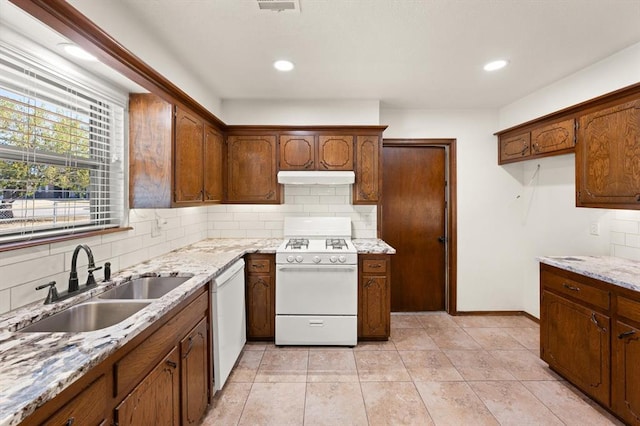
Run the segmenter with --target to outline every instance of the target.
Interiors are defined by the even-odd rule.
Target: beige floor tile
[[[428,382],[415,384],[432,418],[437,425],[472,425],[476,426],[485,425],[500,425],[484,404],[466,382]]]
[[[547,364],[534,354],[527,350],[496,350],[488,352],[505,368],[517,379],[522,381],[529,380],[559,380],[560,376],[550,370]]]
[[[254,383],[248,397],[238,425],[302,425],[304,417],[305,393],[306,383]]]
[[[410,381],[411,379],[397,351],[363,351],[359,352],[354,352],[359,378],[361,382],[383,381]]]
[[[279,349],[281,350],[269,350],[265,351],[263,356],[255,378],[255,382],[306,382],[307,368],[309,351]]]
[[[367,417],[360,385],[359,383],[308,383],[306,391],[305,411],[304,416],[304,425],[325,425],[329,426],[340,425],[367,425]]]
[[[451,316],[446,313],[440,312],[432,312],[428,313],[423,313],[416,315],[421,324],[425,328],[450,328],[459,327],[459,325],[453,320]]]
[[[391,330],[391,338],[397,350],[422,350],[439,349],[435,343],[427,333],[426,329],[397,328]]]
[[[378,383],[361,383],[368,419],[370,425],[432,425],[433,422],[417,390],[412,382],[405,383],[399,382],[385,383],[383,387]]]
[[[507,333],[522,345],[528,349],[532,350],[535,349],[539,349],[540,345],[540,334],[539,327],[532,328],[503,328]]]
[[[603,409],[587,398],[578,390],[566,382],[542,381],[523,382],[523,385],[531,392],[567,425],[573,425],[577,426],[588,425],[592,426],[607,425],[622,425],[623,423],[614,418]]]
[[[357,346],[352,349],[355,351],[395,351],[397,350],[393,341],[389,340],[387,341],[376,341],[358,342]]]
[[[359,382],[353,350],[333,350],[327,349],[325,350],[310,350],[309,355],[307,378],[307,382]]]
[[[211,406],[202,423],[202,426],[227,425],[233,425],[237,424],[240,418],[250,391],[252,386],[250,383],[233,383],[227,382],[222,390],[216,393]]]
[[[252,383],[254,380],[264,353],[264,351],[248,350],[245,349],[240,355],[239,359],[236,365],[233,369],[228,379],[229,382],[245,382]]]
[[[427,351],[399,351],[402,360],[413,381],[462,381],[462,377],[444,353],[438,350],[431,350]]]
[[[469,384],[478,396],[502,425],[515,425],[519,426],[524,425],[560,425],[564,424],[553,413],[519,382],[515,381],[493,381],[491,382],[470,382]]]
[[[391,315],[390,322],[391,328],[422,328],[422,324],[421,324],[417,315],[396,314],[392,313]]]
[[[440,349],[481,349],[481,346],[468,334],[461,328],[431,328],[426,331]]]
[[[273,344],[268,342],[246,342],[246,343],[243,349],[245,351],[263,351],[269,346],[273,346]]]
[[[515,380],[515,377],[510,373],[488,352],[484,350],[443,350],[456,369],[463,377],[466,381],[472,381],[479,380],[483,381],[490,380]]]
[[[485,349],[489,350],[504,349],[527,349],[512,337],[502,328],[468,328],[464,330],[477,342]]]

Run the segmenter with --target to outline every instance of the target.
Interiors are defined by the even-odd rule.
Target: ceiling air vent
[[[299,13],[300,9],[299,0],[285,0],[287,1],[279,0],[257,0],[258,5],[260,10],[268,10],[280,12],[290,12]]]

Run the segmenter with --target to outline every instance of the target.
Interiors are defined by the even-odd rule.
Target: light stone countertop
[[[593,278],[628,289],[636,291],[640,291],[640,262],[615,257],[605,256],[549,256],[537,258],[540,262],[546,264]]]
[[[274,253],[284,239],[208,239],[117,272],[112,281],[75,297],[50,305],[43,305],[41,301],[23,307],[0,316],[0,425],[17,425],[40,406],[57,395],[86,372],[123,346],[165,314],[222,272],[236,260],[248,253]],[[143,276],[183,276],[192,278],[117,325],[92,332],[72,333],[47,333],[41,332],[21,333],[16,330],[92,297],[131,279]],[[359,253],[379,253],[394,254],[395,250],[380,239],[359,239],[353,241]]]

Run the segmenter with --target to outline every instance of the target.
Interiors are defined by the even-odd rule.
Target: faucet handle
[[[100,266],[98,267],[89,268],[88,271],[88,275],[86,285],[87,287],[96,285],[97,284],[93,275],[93,272],[98,270],[102,269],[102,266]]]
[[[90,268],[88,270],[89,274],[91,274],[95,271],[102,269],[102,266],[98,266],[100,267],[96,267]]]
[[[56,286],[56,281],[52,281],[48,283],[43,285],[38,286],[34,289],[39,290],[49,288],[49,290],[46,298],[45,299],[44,304],[49,304],[54,302],[58,300],[59,297]]]

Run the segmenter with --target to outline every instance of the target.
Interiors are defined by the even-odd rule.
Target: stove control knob
[[[321,261],[320,257],[316,256],[314,256],[312,260],[313,260],[313,262],[317,264],[321,262]]]
[[[346,257],[342,255],[338,257],[338,259],[340,263],[345,263],[346,261]]]
[[[294,256],[290,255],[286,258],[287,262],[292,263],[293,263],[295,259]]]
[[[330,262],[332,263],[336,263],[338,259],[337,258],[336,256],[331,256],[330,258]]]
[[[299,255],[295,257],[295,259],[297,263],[301,263],[303,261],[303,257]]]

